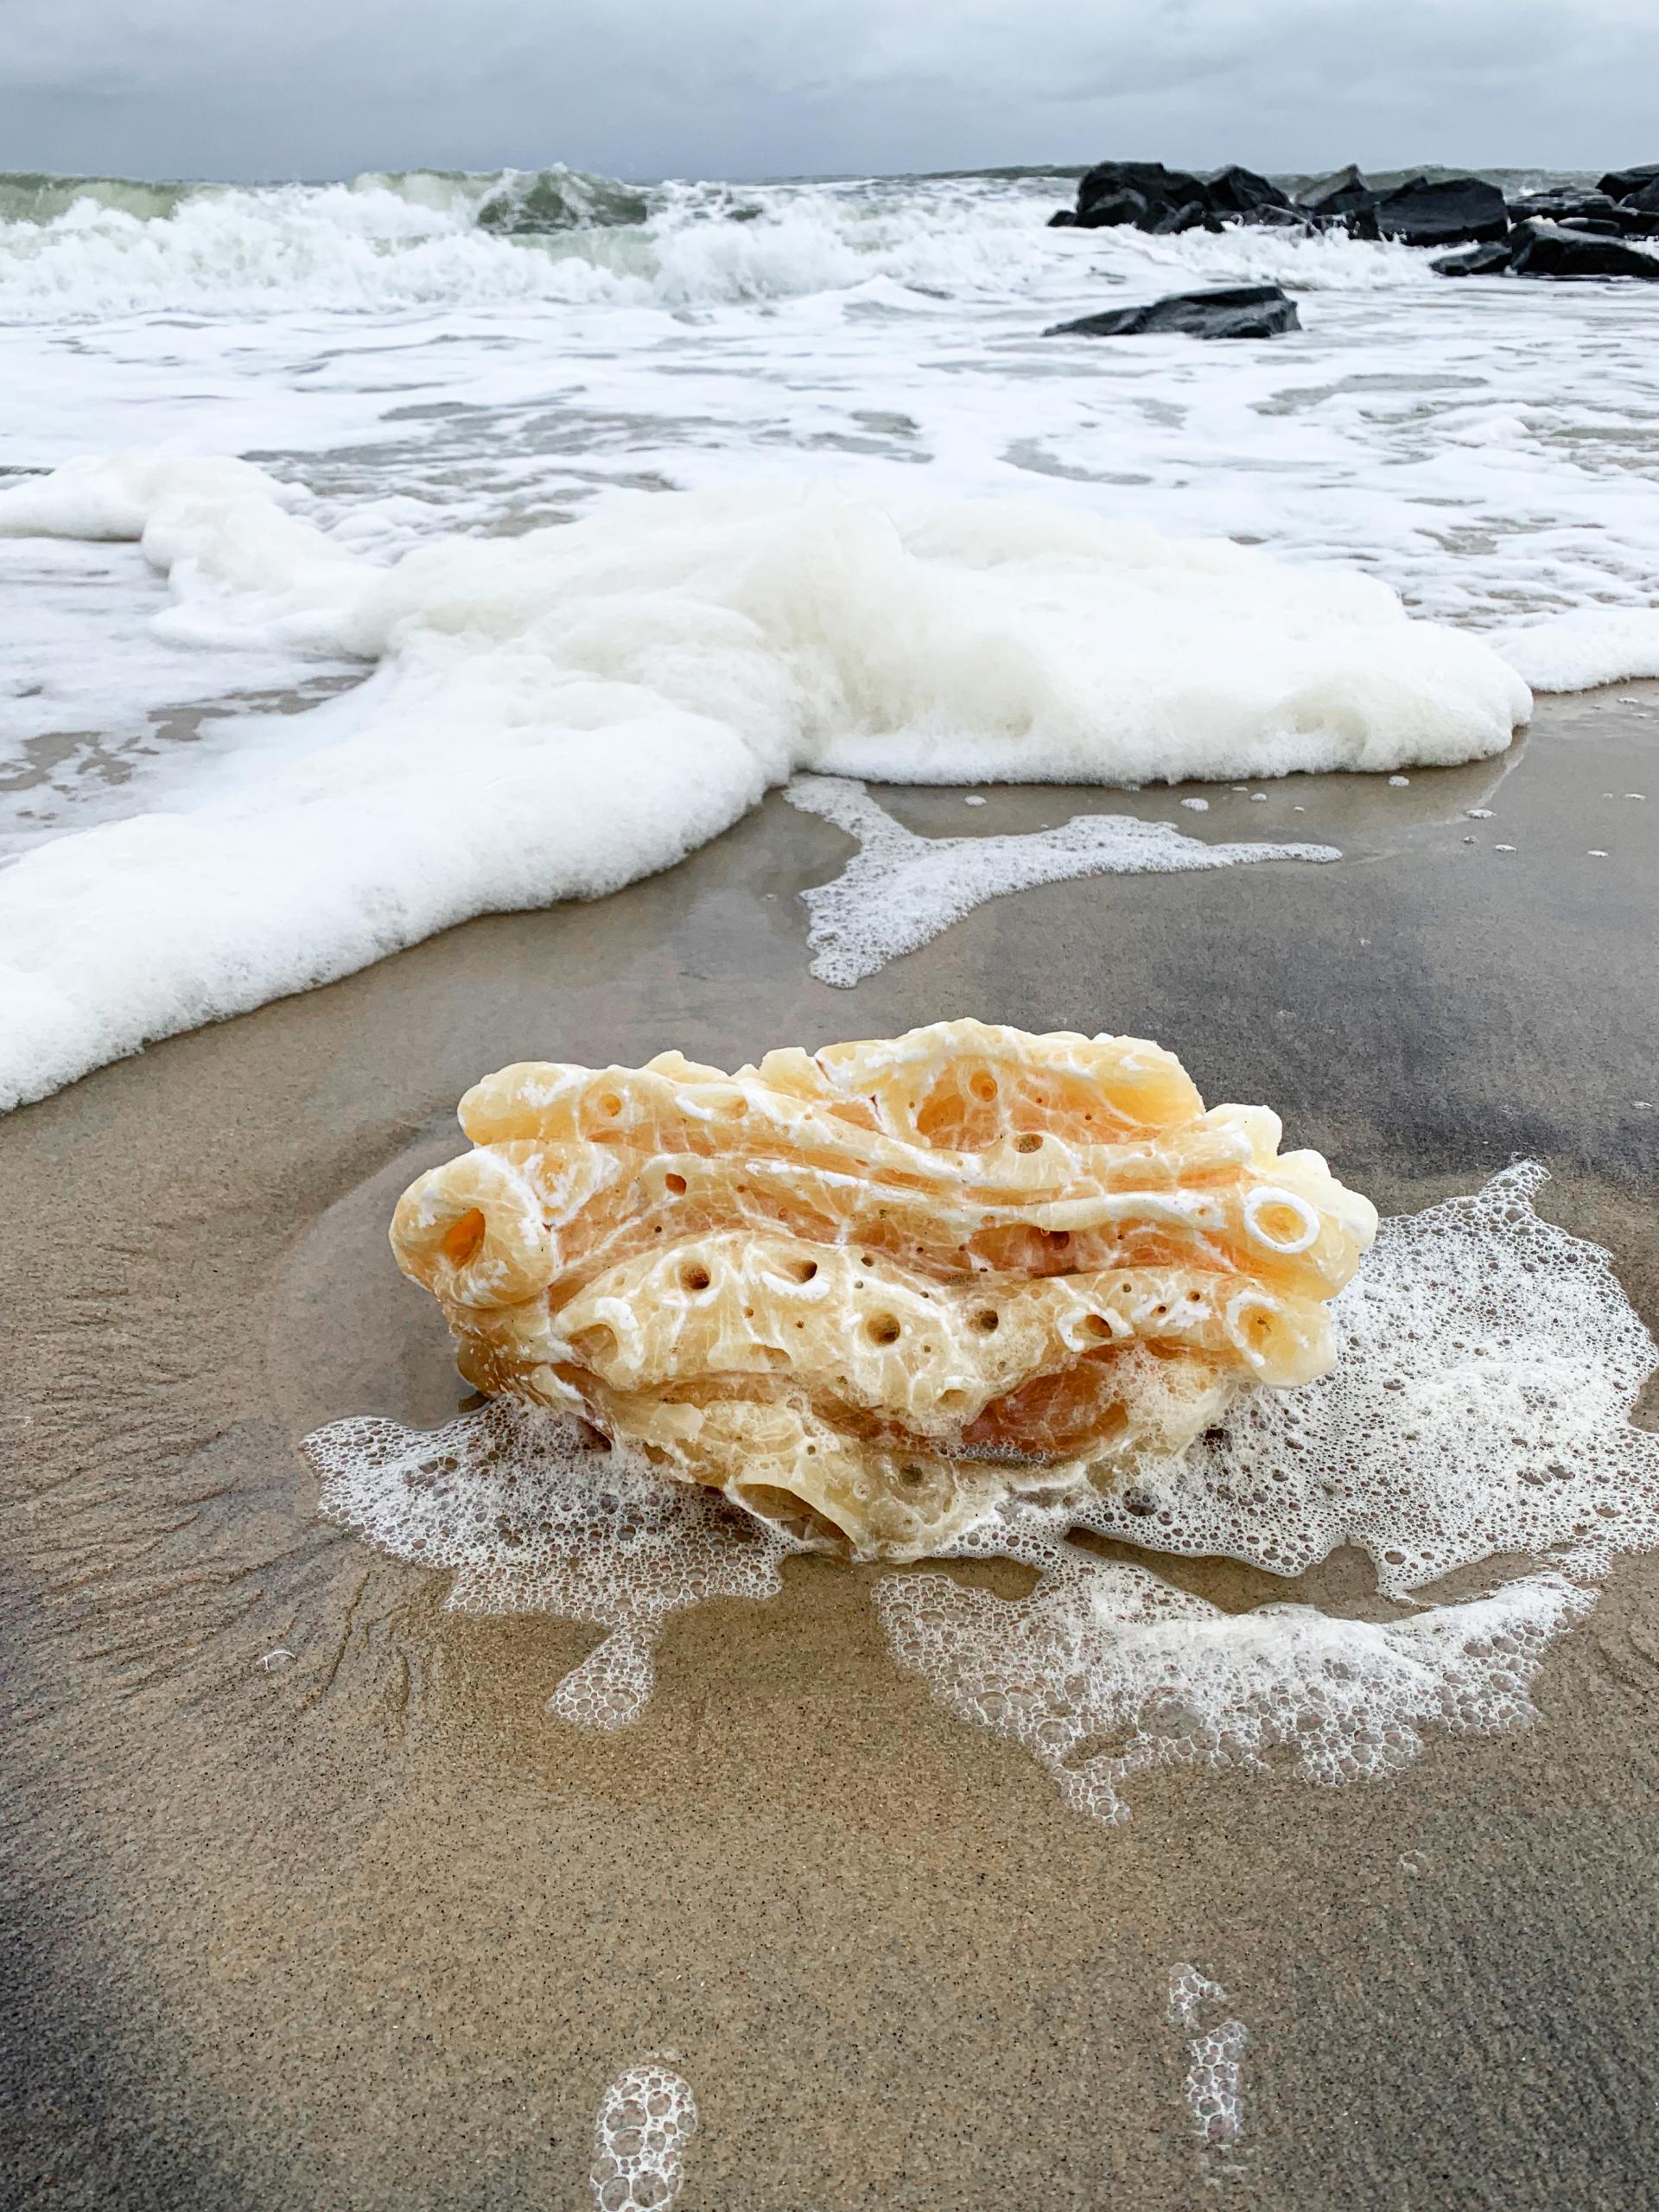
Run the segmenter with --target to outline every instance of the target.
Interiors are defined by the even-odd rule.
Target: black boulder
[[[1106,162],[1094,166],[1079,182],[1077,213],[1081,227],[1132,222],[1138,225],[1147,214],[1154,219],[1200,195],[1197,179],[1184,172],[1171,172],[1160,162]],[[1138,213],[1103,212],[1136,200],[1141,203]]]
[[[1204,227],[1207,221],[1220,228],[1219,222],[1212,216],[1208,215],[1204,207],[1196,201],[1190,201],[1178,207],[1167,210],[1149,226],[1154,235],[1169,235]]]
[[[1615,238],[1591,235],[1542,223],[1524,223],[1516,233],[1510,264],[1516,275],[1540,278],[1570,279],[1631,277],[1641,281],[1659,282],[1659,256],[1645,253]]]
[[[1090,228],[1126,226],[1147,228],[1166,211],[1161,205],[1154,213],[1144,194],[1126,187],[1106,192],[1080,206],[1073,219],[1077,227]]]
[[[1237,164],[1231,164],[1203,181],[1208,209],[1224,218],[1230,214],[1244,217],[1263,212],[1288,210],[1292,204],[1287,195],[1264,177]]]
[[[1293,213],[1287,194],[1264,177],[1234,163],[1208,176],[1168,168],[1160,162],[1110,162],[1096,164],[1080,181],[1076,215],[1077,226],[1090,228],[1129,225],[1153,232],[1196,227],[1200,221],[1211,229],[1225,222],[1278,221]]]
[[[1350,222],[1367,233],[1421,247],[1444,247],[1461,242],[1493,242],[1508,235],[1510,216],[1503,195],[1496,186],[1476,178],[1456,178],[1439,181],[1414,181],[1384,194],[1370,211],[1360,211]]]
[[[1603,193],[1557,188],[1532,194],[1510,204],[1510,219],[1516,224],[1535,218],[1576,225],[1598,226],[1608,234],[1644,236],[1659,230],[1659,188],[1648,186],[1630,199],[1621,202]]]
[[[1621,171],[1610,172],[1599,180],[1598,190],[1618,200],[1626,200],[1640,191],[1643,187],[1659,177],[1659,164],[1638,166]]]
[[[1050,327],[1044,335],[1129,336],[1146,334],[1183,334],[1206,340],[1264,338],[1300,328],[1296,304],[1277,286],[1255,286],[1170,296],[1141,306],[1097,314]]]
[[[1328,218],[1342,217],[1374,206],[1382,195],[1368,184],[1359,169],[1351,164],[1340,172],[1315,184],[1300,197],[1298,204],[1308,213]]]
[[[1453,276],[1502,273],[1510,268],[1511,249],[1507,241],[1485,243],[1469,250],[1437,259],[1430,265],[1436,273]]]

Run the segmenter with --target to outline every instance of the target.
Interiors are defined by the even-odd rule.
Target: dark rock
[[[1383,195],[1370,211],[1359,211],[1360,218],[1369,217],[1376,235],[1421,247],[1441,247],[1464,241],[1480,242],[1500,240],[1509,233],[1509,214],[1503,195],[1496,186],[1475,178],[1456,178],[1440,181],[1414,181]]]
[[[1510,264],[1516,275],[1538,278],[1577,279],[1624,276],[1659,283],[1659,256],[1644,253],[1617,239],[1593,236],[1532,220],[1522,226],[1516,233]]]
[[[1451,276],[1458,276],[1500,273],[1510,267],[1511,248],[1507,241],[1486,243],[1466,251],[1436,259],[1431,265],[1434,272]]]
[[[1299,205],[1308,212],[1328,217],[1345,216],[1361,208],[1373,207],[1382,195],[1370,186],[1357,166],[1351,165],[1313,186],[1300,197]]]
[[[1266,178],[1239,165],[1231,164],[1203,181],[1209,210],[1224,218],[1229,213],[1245,217],[1261,211],[1290,209],[1289,197]]]
[[[1073,219],[1077,226],[1085,228],[1129,226],[1146,228],[1152,215],[1148,201],[1141,193],[1125,188],[1106,193],[1080,206]]]
[[[1644,204],[1641,193],[1623,203],[1599,192],[1578,192],[1560,188],[1532,194],[1510,205],[1510,213],[1516,223],[1535,218],[1558,222],[1598,226],[1608,234],[1647,236],[1659,226],[1659,190],[1656,190],[1652,200]]]
[[[1620,204],[1608,194],[1597,191],[1579,191],[1566,188],[1551,188],[1528,194],[1510,204],[1510,214],[1518,220],[1535,214],[1554,218],[1562,214],[1614,214]]]
[[[1174,234],[1205,226],[1207,211],[1197,201],[1190,201],[1178,207],[1167,210],[1149,226],[1154,235]]]
[[[1144,334],[1184,334],[1205,340],[1263,338],[1300,328],[1296,304],[1277,286],[1267,285],[1169,296],[1145,305],[1095,315],[1050,327],[1044,335],[1128,336]]]
[[[1560,219],[1560,227],[1582,234],[1616,237],[1624,235],[1624,226],[1615,220],[1592,216],[1567,216]]]
[[[1200,220],[1211,229],[1224,222],[1278,219],[1291,209],[1287,197],[1267,179],[1235,163],[1205,178],[1154,162],[1108,162],[1091,168],[1079,182],[1076,221],[1080,227],[1090,228],[1131,224],[1146,231],[1164,232],[1196,226]],[[1196,219],[1185,213],[1190,208],[1198,210]]]
[[[1659,179],[1659,164],[1650,164],[1609,173],[1599,180],[1598,189],[1616,200],[1623,200],[1631,196],[1653,180]]]
[[[1074,210],[1063,208],[1055,211],[1048,219],[1046,227],[1063,227],[1074,226],[1077,219]]]
[[[1646,214],[1659,214],[1659,173],[1636,190],[1625,195],[1621,204],[1626,209]]]
[[[1127,195],[1135,195],[1153,219],[1193,199],[1204,199],[1198,180],[1186,173],[1169,171],[1161,162],[1107,162],[1094,166],[1079,182],[1077,211],[1079,223],[1085,227],[1096,227],[1103,221],[1140,221],[1139,216],[1102,216],[1095,211]]]

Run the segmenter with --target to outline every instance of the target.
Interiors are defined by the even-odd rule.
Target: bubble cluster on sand
[[[659,2063],[649,2060],[627,2067],[606,2089],[596,2117],[591,2184],[598,2212],[666,2212],[682,2192],[685,2153],[697,2130],[697,2110],[692,2091],[683,2078]]]
[[[1230,842],[1210,845],[1163,823],[1123,815],[1080,815],[1051,830],[1007,836],[932,838],[917,836],[891,817],[861,784],[845,777],[798,775],[785,787],[785,797],[801,810],[830,820],[859,842],[859,849],[836,880],[799,894],[809,912],[812,975],[832,985],[849,988],[899,957],[926,944],[979,906],[1017,889],[1106,874],[1192,872],[1272,861],[1334,861],[1343,857],[1338,848],[1311,843]],[[1182,804],[1201,810],[1207,802],[1186,799]]]
[[[1134,1773],[1166,1765],[1255,1770],[1282,1752],[1306,1781],[1325,1783],[1399,1771],[1421,1752],[1425,1733],[1492,1734],[1531,1720],[1530,1684],[1551,1641],[1595,1603],[1593,1583],[1616,1554],[1659,1546],[1659,1439],[1628,1425],[1629,1409],[1656,1363],[1656,1349],[1601,1252],[1539,1218],[1530,1201],[1544,1172],[1527,1165],[1501,1174],[1478,1193],[1385,1223],[1360,1274],[1332,1306],[1341,1351],[1332,1374],[1294,1394],[1256,1395],[1179,1460],[1149,1464],[1124,1489],[1062,1507],[1007,1500],[956,1550],[1023,1559],[1044,1570],[1030,1597],[1009,1603],[934,1571],[879,1585],[875,1599],[896,1657],[926,1678],[951,1711],[1019,1742],[1051,1771],[1076,1810],[1110,1822],[1128,1819],[1119,1788]],[[1349,1544],[1370,1554],[1382,1595],[1400,1599],[1457,1568],[1516,1553],[1548,1564],[1472,1598],[1385,1621],[1347,1620],[1297,1603],[1230,1615],[1137,1565],[1094,1560],[1066,1540],[1078,1528],[1166,1552],[1230,1556],[1289,1577]]]
[[[1629,1425],[1630,1410],[1659,1362],[1659,1348],[1625,1296],[1606,1252],[1541,1218],[1532,1203],[1547,1171],[1522,1162],[1476,1192],[1384,1223],[1358,1274],[1332,1306],[1340,1351],[1333,1371],[1296,1393],[1254,1394],[1220,1430],[1090,1509],[1090,1528],[1162,1551],[1232,1556],[1283,1575],[1297,1575],[1345,1543],[1369,1553],[1383,1595],[1401,1599],[1458,1568],[1508,1553],[1530,1555],[1580,1582],[1602,1574],[1616,1554],[1659,1547],[1659,1437]]]
[[[1167,2015],[1172,2025],[1193,2033],[1187,2045],[1189,2062],[1181,2086],[1192,2130],[1201,2145],[1207,2174],[1218,2178],[1240,2171],[1234,2155],[1243,2134],[1243,2058],[1249,2037],[1243,2022],[1230,2017],[1209,2028],[1201,2024],[1200,2012],[1226,2005],[1227,1992],[1191,1963],[1179,1962],[1170,1971]]]
[[[931,1573],[879,1585],[875,1601],[896,1659],[925,1676],[951,1712],[1019,1743],[1051,1772],[1073,1810],[1111,1824],[1129,1819],[1120,1789],[1137,1772],[1192,1764],[1214,1771],[1267,1771],[1272,1754],[1285,1753],[1301,1779],[1326,1785],[1398,1772],[1421,1753],[1426,1732],[1495,1733],[1531,1719],[1529,1686],[1551,1639],[1594,1600],[1559,1577],[1529,1579],[1471,1604],[1437,1607],[1413,1620],[1380,1624],[1337,1618],[1306,1605],[1276,1605],[1232,1616],[1135,1565],[1090,1562],[1013,1538],[982,1547],[1046,1560],[1045,1578],[1028,1599],[1011,1603]]]
[[[1112,1823],[1128,1818],[1122,1787],[1136,1773],[1177,1765],[1248,1773],[1281,1760],[1305,1780],[1325,1784],[1398,1773],[1432,1735],[1490,1734],[1530,1724],[1532,1681],[1552,1641],[1595,1605],[1597,1582],[1616,1554],[1659,1547],[1659,1440],[1627,1418],[1659,1355],[1602,1251],[1541,1219],[1531,1203],[1544,1171],[1513,1166],[1477,1193],[1386,1222],[1360,1274],[1332,1306],[1340,1352],[1334,1372],[1294,1393],[1257,1393],[1178,1459],[1146,1459],[1123,1486],[1064,1501],[1009,1496],[949,1548],[951,1556],[1007,1557],[1040,1570],[1029,1596],[1008,1601],[933,1567],[877,1580],[873,1597],[893,1650],[956,1713],[1020,1744],[1050,1772],[1076,1811]],[[494,1403],[429,1435],[372,1419],[340,1423],[308,1440],[327,1512],[403,1559],[458,1570],[450,1605],[479,1611],[549,1611],[606,1625],[612,1636],[559,1689],[551,1709],[569,1720],[613,1727],[636,1716],[651,1686],[651,1644],[669,1612],[710,1596],[771,1596],[791,1541],[706,1490],[672,1482],[626,1450],[582,1451],[575,1426],[544,1413]],[[1389,1618],[1356,1620],[1295,1602],[1230,1613],[1166,1582],[1148,1562],[1103,1559],[1072,1540],[1079,1531],[1166,1553],[1227,1556],[1293,1577],[1344,1545],[1370,1554]],[[1451,1603],[1413,1596],[1452,1571],[1520,1554],[1533,1568]]]
[[[486,1614],[547,1613],[606,1627],[608,1636],[558,1687],[550,1708],[568,1721],[608,1730],[637,1719],[654,1686],[654,1643],[669,1614],[715,1597],[766,1599],[781,1588],[779,1564],[792,1546],[769,1526],[733,1507],[716,1493],[671,1483],[625,1446],[597,1447],[579,1422],[510,1401],[496,1401],[431,1433],[371,1416],[337,1422],[308,1438],[303,1447],[322,1481],[321,1511],[394,1556],[418,1565],[456,1570],[446,1603],[449,1610]]]

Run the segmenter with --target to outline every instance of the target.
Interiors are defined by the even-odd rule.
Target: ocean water
[[[1174,238],[1046,230],[1074,171],[640,188],[557,168],[478,177],[428,172],[264,188],[15,176],[0,181],[0,575],[10,643],[0,683],[0,912],[9,941],[0,1096],[30,1096],[145,1039],[346,970],[467,913],[604,890],[672,860],[798,770],[935,780],[1071,776],[1122,781],[1465,759],[1500,748],[1538,689],[1658,673],[1659,287],[1439,279],[1407,248],[1243,229]],[[1292,289],[1304,331],[1260,344],[1046,340],[1046,325],[1103,305],[1242,280]],[[504,792],[438,854],[417,827],[483,780]],[[359,829],[372,799],[393,826],[366,854]],[[235,937],[217,967],[200,957],[204,930]],[[619,741],[631,761],[626,793],[607,765]]]

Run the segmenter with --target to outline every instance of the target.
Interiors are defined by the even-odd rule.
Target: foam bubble
[[[983,1547],[1044,1564],[1044,1579],[1029,1599],[1011,1603],[931,1572],[878,1584],[874,1599],[896,1659],[925,1676],[951,1712],[1018,1743],[1050,1771],[1073,1810],[1112,1825],[1129,1819],[1122,1787],[1139,1773],[1190,1764],[1214,1772],[1265,1771],[1278,1753],[1304,1781],[1325,1785],[1398,1773],[1421,1755],[1427,1732],[1497,1733],[1532,1719],[1528,1688],[1550,1641],[1594,1601],[1557,1575],[1510,1584],[1485,1599],[1435,1609],[1414,1620],[1381,1624],[1334,1618],[1309,1605],[1281,1604],[1233,1617],[1136,1565],[1084,1562],[1014,1535]]]
[[[1171,2024],[1186,2031],[1197,2030],[1187,2046],[1189,2063],[1183,2082],[1183,2093],[1192,2131],[1203,2147],[1203,2158],[1218,2176],[1238,2171],[1234,2155],[1243,2134],[1243,2058],[1249,2037],[1243,2022],[1230,2017],[1210,2027],[1200,2026],[1200,2012],[1226,2005],[1228,1993],[1190,1962],[1179,1962],[1170,1970],[1167,2014]]]
[[[608,1731],[637,1720],[654,1683],[653,1643],[671,1613],[716,1597],[760,1599],[777,1594],[781,1559],[794,1547],[767,1524],[739,1511],[715,1492],[669,1482],[624,1445],[598,1449],[579,1423],[503,1399],[429,1433],[369,1416],[335,1423],[308,1438],[302,1446],[321,1479],[321,1511],[394,1556],[423,1567],[455,1570],[446,1607],[484,1615],[545,1612],[606,1628],[607,1637],[557,1688],[549,1708],[563,1719]]]
[[[925,839],[897,823],[859,784],[842,778],[798,777],[785,786],[785,797],[802,810],[827,818],[859,841],[860,849],[836,880],[800,893],[809,912],[812,973],[826,982],[847,988],[941,934],[948,926],[989,899],[1035,885],[1107,874],[1199,871],[1267,861],[1332,861],[1343,857],[1336,847],[1306,843],[1205,843],[1163,823],[1126,816],[1083,815],[1043,832],[982,837]]]
[[[1659,1440],[1627,1418],[1659,1355],[1601,1251],[1540,1219],[1530,1203],[1543,1170],[1514,1167],[1475,1195],[1384,1223],[1358,1276],[1332,1306],[1339,1354],[1333,1374],[1294,1393],[1257,1393],[1179,1461],[1147,1462],[1124,1489],[1046,1506],[1010,1499],[955,1548],[1026,1560],[1044,1571],[1031,1597],[1010,1604],[933,1572],[882,1582],[874,1598],[897,1658],[925,1676],[950,1710],[1020,1743],[1050,1771],[1075,1809],[1109,1822],[1128,1818],[1120,1786],[1136,1773],[1171,1764],[1252,1771],[1282,1753],[1306,1781],[1326,1783],[1398,1772],[1421,1753],[1427,1732],[1493,1734],[1531,1721],[1530,1685],[1551,1642],[1595,1604],[1594,1582],[1617,1554],[1659,1546]],[[1171,1586],[1145,1567],[1090,1559],[1065,1541],[1076,1527],[1168,1553],[1228,1555],[1289,1577],[1350,1543],[1370,1554],[1381,1594],[1400,1599],[1455,1569],[1520,1553],[1549,1564],[1473,1598],[1381,1623],[1337,1618],[1305,1605],[1277,1604],[1236,1616]]]
[[[683,2186],[685,2155],[696,2133],[699,2120],[693,2091],[681,2076],[654,2060],[628,2066],[606,2089],[596,2117],[591,2183],[597,2212],[668,2212]]]
[[[1659,1437],[1630,1425],[1629,1413],[1659,1360],[1652,1337],[1625,1297],[1605,1251],[1541,1218],[1532,1201],[1548,1176],[1537,1163],[1518,1163],[1475,1192],[1383,1224],[1357,1275],[1331,1306],[1339,1355],[1333,1372],[1301,1390],[1252,1395],[1217,1434],[1087,1510],[1090,1528],[1160,1551],[1227,1555],[1294,1576],[1346,1544],[1370,1554],[1383,1595],[1400,1599],[1452,1572],[1502,1554],[1528,1554],[1585,1580],[1604,1573],[1617,1554],[1659,1547]]]

